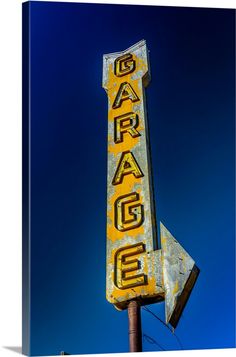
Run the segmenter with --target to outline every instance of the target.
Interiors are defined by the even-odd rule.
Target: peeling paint
[[[161,301],[165,299],[166,322],[171,324],[175,328],[194,285],[199,273],[194,261],[165,227],[162,223],[160,227],[161,235],[161,249],[157,250],[156,225],[156,217],[154,209],[153,188],[151,184],[151,174],[147,118],[145,104],[145,88],[150,80],[150,70],[148,66],[148,54],[146,42],[142,40],[125,51],[108,54],[103,56],[103,86],[108,96],[108,162],[107,185],[107,202],[106,289],[106,299],[119,310],[125,309],[131,299],[136,299],[143,305]],[[127,93],[124,88],[128,88]]]
[[[147,123],[144,88],[148,83],[147,79],[150,79],[148,64],[148,53],[145,40],[143,40],[124,51],[105,55],[103,56],[103,86],[107,93],[108,97],[108,167],[107,200],[108,204],[107,211],[107,300],[114,304],[118,302],[125,308],[128,300],[139,297],[143,299],[156,296],[164,290],[160,288],[159,276],[155,276],[156,271],[155,267],[150,265],[157,265],[153,258],[156,254],[152,253],[152,259],[145,253],[140,254],[135,257],[139,262],[139,269],[126,274],[127,279],[130,275],[137,276],[141,274],[145,274],[146,278],[144,286],[140,284],[143,279],[137,278],[137,282],[138,286],[135,286],[135,295],[131,288],[123,289],[119,289],[115,284],[114,278],[117,267],[114,260],[116,252],[122,248],[131,246],[140,243],[144,244],[146,252],[152,252],[156,243],[156,229],[153,208],[153,197],[149,179],[150,173],[148,144],[148,140],[146,131]],[[116,216],[115,205],[118,198],[133,192],[139,194],[139,212],[142,205],[144,215],[142,224],[125,232],[117,229],[115,223]],[[120,158],[123,152],[131,152],[137,162],[139,167],[143,174],[143,177],[136,177],[132,174],[124,175],[121,184],[111,185],[114,178]],[[127,113],[135,113],[138,117],[138,125],[136,128],[140,135],[134,138],[129,132],[124,131],[122,142],[116,143],[114,139],[115,119]],[[128,83],[131,94],[130,99],[119,100],[114,109],[114,103],[122,83]],[[128,212],[127,208],[125,212],[128,221],[134,219],[135,210]],[[115,67],[119,61],[118,76]],[[125,125],[132,125],[128,121]],[[132,210],[132,203],[130,203],[130,209]],[[124,226],[118,224],[118,228]],[[122,75],[122,70],[126,74]],[[120,94],[118,98],[123,98]],[[135,100],[138,96],[139,100]]]

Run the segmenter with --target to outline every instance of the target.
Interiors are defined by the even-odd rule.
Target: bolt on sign
[[[106,294],[107,300],[119,309],[126,309],[130,300],[137,299],[141,305],[166,300],[166,311],[167,321],[175,325],[178,320],[198,274],[198,270],[193,261],[161,223],[161,239],[162,249],[157,250],[157,244],[155,211],[153,195],[147,119],[145,104],[145,89],[148,85],[150,80],[150,72],[146,42],[142,40],[125,51],[103,55],[103,88],[107,91],[108,101],[108,164],[107,187],[107,255]],[[176,274],[182,268],[182,274]]]

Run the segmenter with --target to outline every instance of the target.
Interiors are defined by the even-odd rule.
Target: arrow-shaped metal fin
[[[161,222],[160,226],[161,234],[161,242],[163,275],[165,295],[165,303],[166,323],[170,323],[175,328],[176,328],[182,312],[189,297],[199,273],[199,270],[195,264],[194,260],[188,254],[171,234]]]

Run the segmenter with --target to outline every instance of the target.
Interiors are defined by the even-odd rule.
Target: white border
[[[21,133],[21,15],[21,0],[0,0],[0,7],[0,120],[0,357],[17,356],[16,353],[2,346],[21,346]],[[236,8],[235,0],[181,0],[143,1],[139,0],[115,1],[83,1],[97,3],[162,5],[177,6],[209,7],[228,8]],[[200,352],[202,356],[233,356],[236,351],[232,349],[222,350],[204,350]],[[199,351],[181,351],[177,352],[158,352],[158,355],[167,357],[198,356]],[[142,356],[156,355],[156,352],[152,353],[145,352]],[[117,354],[117,356],[132,356],[129,354]],[[63,2],[80,2],[71,0]]]

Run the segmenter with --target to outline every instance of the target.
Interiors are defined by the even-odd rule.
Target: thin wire
[[[170,327],[160,318],[153,312],[145,306],[143,306],[143,310],[144,309],[154,316],[154,317],[160,321],[164,326],[168,328],[171,332],[172,334],[172,331]]]
[[[179,337],[175,334],[174,329],[173,330],[160,318],[153,312],[145,306],[142,306],[143,310],[144,309],[155,317],[160,322],[167,328],[169,329],[169,330],[176,339],[181,349],[184,350],[183,344],[182,343]],[[118,299],[115,298],[116,301],[119,302]],[[134,289],[130,289],[132,290],[136,293]]]
[[[150,313],[152,315],[160,322],[166,327],[167,327],[170,332],[171,332],[173,336],[174,335],[179,345],[182,350],[184,349],[183,345],[180,339],[172,330],[166,323],[153,312],[145,306],[143,306],[143,309]]]
[[[175,333],[174,331],[173,334],[176,338],[176,339],[178,342],[182,350],[184,349],[183,345],[180,339]]]
[[[149,342],[151,344],[156,344],[161,350],[166,351],[155,339],[151,337],[146,334],[143,334],[143,338],[145,338],[147,342]],[[116,301],[119,302],[118,299],[115,298]]]
[[[143,338],[146,339],[147,342],[151,344],[156,344],[161,350],[166,351],[166,349],[164,349],[164,347],[159,344],[155,339],[151,337],[146,334],[143,334]]]

